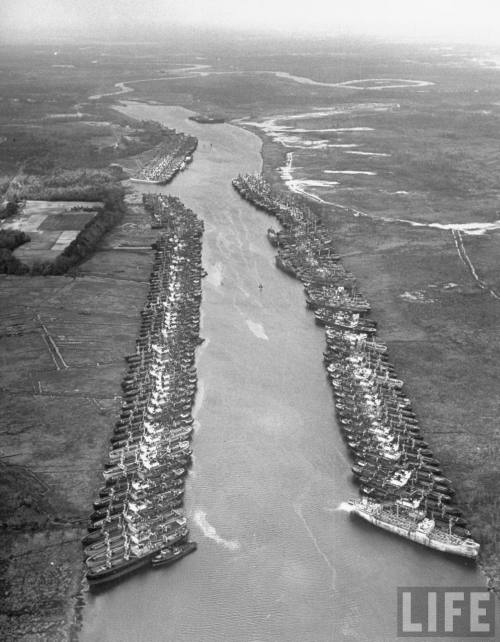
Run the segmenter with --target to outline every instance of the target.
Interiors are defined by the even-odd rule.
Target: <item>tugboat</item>
[[[160,552],[153,556],[151,561],[152,567],[156,568],[162,566],[167,566],[184,557],[198,548],[196,542],[188,542],[186,543],[177,545],[162,549]]]
[[[398,503],[386,505],[366,499],[348,500],[352,513],[381,528],[433,549],[473,559],[477,558],[480,547],[479,543],[468,537],[462,537],[452,533],[452,519],[450,519],[448,531],[436,526],[434,519],[426,517],[424,511],[416,511]]]

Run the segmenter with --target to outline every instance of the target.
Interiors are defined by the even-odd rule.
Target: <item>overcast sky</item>
[[[89,38],[102,36],[106,31],[115,38],[151,22],[156,29],[176,25],[195,27],[220,27],[251,31],[310,32],[336,34],[372,35],[400,39],[441,39],[476,42],[500,43],[500,0],[304,0],[300,2],[296,0],[0,0],[0,23],[4,36],[11,38],[16,35],[39,37],[78,34]]]

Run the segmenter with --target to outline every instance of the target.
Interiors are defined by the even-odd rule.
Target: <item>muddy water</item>
[[[201,125],[187,120],[188,110],[129,102],[123,111],[139,119],[154,119],[200,138],[193,164],[162,190],[176,195],[206,221],[202,259],[209,276],[204,280],[202,334],[206,339],[198,358],[200,388],[196,410],[198,425],[193,442],[195,456],[186,491],[186,507],[192,538],[199,543],[198,551],[172,567],[150,571],[129,578],[105,592],[88,598],[81,637],[86,642],[166,641],[179,642],[263,642],[390,641],[396,639],[396,587],[410,585],[453,586],[485,584],[478,572],[463,561],[451,560],[352,519],[340,505],[357,491],[351,481],[350,462],[335,420],[331,393],[322,364],[323,335],[305,308],[301,284],[278,271],[264,233],[274,221],[239,198],[229,182],[237,173],[260,170],[260,140],[254,135],[230,125]]]

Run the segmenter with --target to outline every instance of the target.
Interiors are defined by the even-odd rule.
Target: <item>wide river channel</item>
[[[123,104],[123,112],[133,117],[158,121],[199,138],[193,163],[170,184],[159,189],[136,184],[139,191],[161,191],[177,196],[204,220],[203,263],[209,275],[203,280],[202,335],[206,340],[198,352],[199,389],[195,413],[197,428],[193,440],[194,457],[185,495],[191,538],[198,542],[198,550],[174,566],[137,574],[98,594],[88,596],[81,635],[83,642],[310,642],[343,641],[383,642],[397,640],[396,617],[397,586],[484,586],[484,579],[472,564],[448,558],[351,518],[341,504],[359,493],[351,478],[350,460],[335,419],[333,399],[322,362],[324,334],[307,311],[300,283],[279,271],[274,264],[274,252],[264,234],[275,221],[238,197],[230,182],[238,173],[257,172],[261,169],[261,142],[256,135],[229,124],[201,125],[187,119],[191,112],[182,108],[131,102]]]

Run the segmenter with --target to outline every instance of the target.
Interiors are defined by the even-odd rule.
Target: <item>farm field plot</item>
[[[31,240],[15,250],[15,254],[19,260],[31,267],[36,261],[53,261],[78,235],[85,225],[94,218],[103,204],[99,202],[51,201],[44,201],[28,200],[20,209],[18,214],[0,224],[0,229],[15,229],[20,230],[28,234]]]

